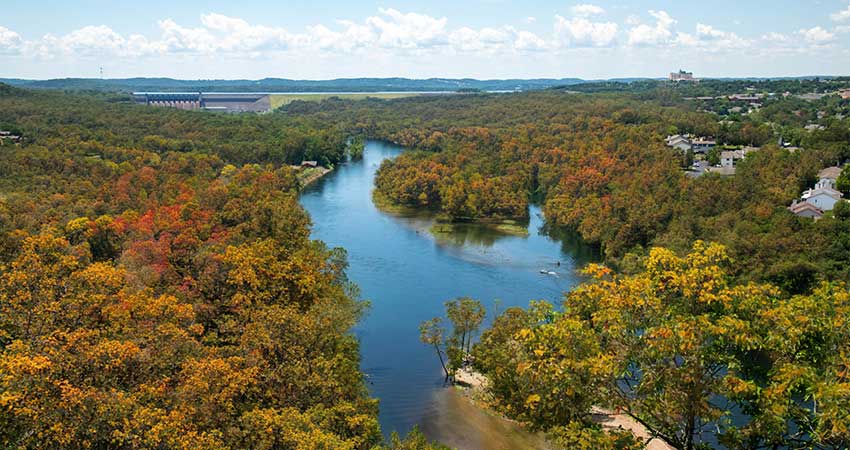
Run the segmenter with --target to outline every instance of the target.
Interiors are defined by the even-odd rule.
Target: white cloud
[[[592,22],[586,18],[582,17],[569,19],[556,15],[555,20],[555,33],[561,43],[565,45],[578,47],[597,46],[606,46],[610,44],[615,40],[618,30],[618,24],[611,22]]]
[[[351,51],[354,49],[367,47],[377,40],[377,36],[371,27],[344,20],[338,22],[345,29],[342,31],[334,31],[323,25],[319,25],[308,27],[309,42],[320,50],[332,50]]]
[[[847,6],[847,8],[843,10],[837,12],[830,15],[830,17],[833,21],[840,22],[846,21],[850,20],[850,6]]]
[[[827,29],[821,26],[786,34],[770,32],[749,39],[701,22],[690,30],[683,30],[666,11],[649,11],[650,21],[642,23],[639,17],[630,16],[620,23],[593,17],[606,12],[602,8],[591,4],[580,4],[571,8],[572,16],[553,16],[553,34],[541,35],[507,24],[475,28],[459,24],[451,26],[447,18],[383,8],[374,15],[358,21],[342,20],[312,25],[298,31],[291,31],[278,26],[254,24],[240,18],[214,13],[202,14],[198,24],[182,24],[167,18],[158,22],[160,32],[147,36],[136,34],[124,35],[106,25],[86,26],[64,35],[48,35],[29,41],[13,30],[0,26],[0,55],[22,55],[38,59],[63,58],[70,63],[75,58],[96,58],[105,62],[112,58],[138,58],[140,66],[160,60],[174,63],[192,58],[210,58],[225,63],[260,58],[270,61],[313,61],[313,57],[332,65],[344,59],[391,61],[414,55],[422,61],[457,58],[460,62],[475,58],[509,61],[519,68],[528,54],[535,53],[541,59],[574,49],[589,48],[609,48],[626,56],[633,54],[651,57],[654,48],[682,48],[694,54],[706,55],[728,52],[722,56],[733,55],[733,50],[744,48],[755,50],[761,55],[784,51],[827,50],[840,33],[850,32],[850,25],[843,24]],[[533,18],[519,19],[518,24],[533,22]],[[548,58],[552,61],[565,59]]]
[[[492,28],[486,27],[476,31],[465,26],[450,33],[448,41],[453,49],[464,52],[489,52],[513,50],[520,51],[537,51],[547,48],[546,42],[534,33],[526,31],[518,31],[512,27]]]
[[[179,25],[171,19],[166,19],[159,22],[159,27],[162,33],[161,41],[168,51],[173,52],[186,52],[209,53],[213,52],[217,49],[216,38],[210,31],[205,28],[187,28]]]
[[[805,41],[811,44],[820,45],[831,42],[835,38],[835,34],[819,26],[817,26],[810,29],[802,29],[798,31]]]
[[[585,17],[596,15],[604,14],[605,10],[601,7],[591,4],[579,4],[571,8],[571,11],[574,16]]]
[[[783,44],[787,43],[791,41],[790,37],[784,34],[776,32],[770,32],[762,36],[762,40],[767,41],[773,43],[779,43]]]
[[[676,22],[666,11],[654,11],[652,10],[648,13],[656,19],[655,25],[638,24],[629,31],[628,36],[628,41],[629,45],[640,46],[646,46],[661,45],[669,43],[673,37],[672,27]]]
[[[463,27],[449,34],[449,43],[456,49],[462,51],[476,51],[491,50],[501,48],[511,41],[512,37],[509,31],[502,29],[484,28],[480,30],[474,30],[467,27]]]
[[[742,38],[733,32],[722,31],[711,26],[699,23],[696,28],[698,37],[700,38],[702,42],[716,49],[741,48],[750,45],[748,41]]]
[[[545,50],[548,46],[545,40],[544,40],[532,32],[524,31],[518,31],[514,43],[514,48],[521,51],[538,51]]]
[[[378,44],[383,47],[392,48],[412,49],[442,45],[447,43],[446,25],[448,20],[444,17],[438,19],[427,15],[414,13],[402,13],[392,8],[388,9],[382,8],[378,10],[386,17],[376,16],[367,18],[366,23],[377,31],[378,37]]]
[[[21,49],[23,45],[23,40],[19,34],[7,28],[0,26],[0,54],[7,54],[18,53]]]

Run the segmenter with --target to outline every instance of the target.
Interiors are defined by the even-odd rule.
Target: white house
[[[804,192],[802,198],[803,201],[811,204],[824,211],[831,211],[834,207],[843,197],[843,193],[829,187],[822,187],[820,188],[810,189]]]
[[[760,150],[759,147],[748,147],[741,148],[741,150],[725,151],[721,152],[720,159],[720,163],[721,167],[726,168],[734,168],[740,160],[744,159],[746,155],[752,152]]]
[[[671,135],[666,140],[667,146],[678,149],[682,151],[687,151],[691,149],[691,141],[686,136],[678,135]]]
[[[720,157],[720,161],[721,167],[734,167],[739,160],[743,159],[745,155],[742,151],[722,151]]]

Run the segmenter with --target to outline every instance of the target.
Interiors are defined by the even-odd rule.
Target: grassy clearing
[[[317,94],[289,93],[273,94],[270,95],[271,108],[276,109],[297,100],[306,101],[313,101],[318,102],[333,97],[337,97],[342,99],[361,100],[369,97],[383,99],[392,99],[416,96],[423,94],[412,92],[414,93],[366,93],[344,94],[325,93]]]

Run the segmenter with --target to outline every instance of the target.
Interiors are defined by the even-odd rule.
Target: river
[[[417,424],[429,438],[463,450],[534,447],[537,441],[513,425],[470,407],[466,400],[444,386],[440,365],[432,349],[419,342],[418,327],[420,322],[443,314],[445,300],[466,295],[481,300],[488,309],[488,323],[495,307],[526,306],[530,300],[543,299],[557,301],[579,281],[576,269],[597,257],[592,250],[569,239],[556,239],[543,232],[543,221],[539,207],[531,206],[527,237],[504,235],[481,226],[467,225],[448,236],[433,237],[428,231],[433,219],[421,215],[409,217],[384,213],[375,207],[371,199],[374,175],[383,160],[397,156],[404,149],[384,142],[368,141],[362,160],[340,165],[332,173],[306,188],[300,201],[313,219],[313,238],[348,250],[349,278],[360,287],[363,298],[372,302],[368,314],[354,330],[361,343],[362,370],[367,375],[371,394],[380,400],[380,423],[385,434],[396,431],[403,435]],[[540,269],[555,271],[556,275],[541,275]]]

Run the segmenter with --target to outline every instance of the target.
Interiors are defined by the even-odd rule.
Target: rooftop
[[[818,178],[823,179],[837,179],[840,175],[842,171],[842,168],[836,166],[832,166],[821,170],[818,174]]]

